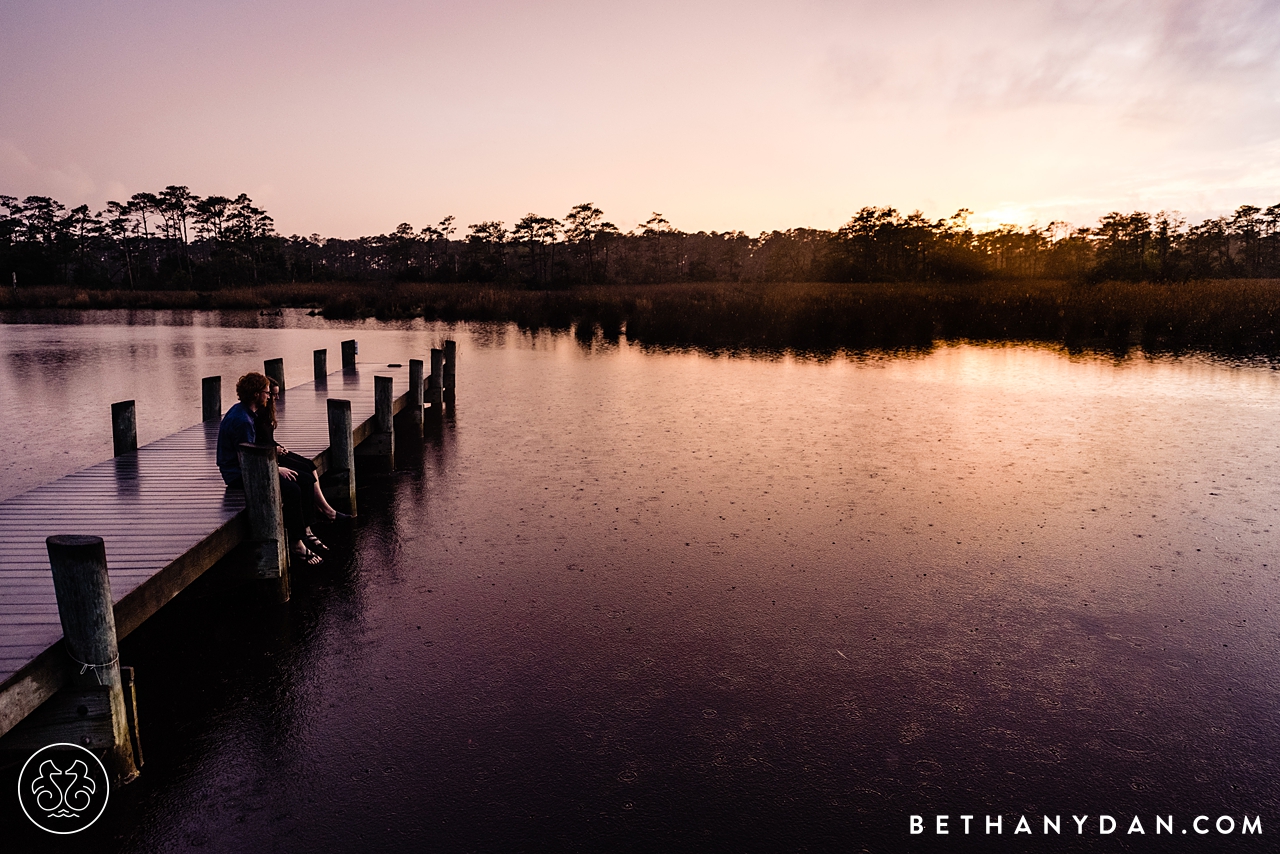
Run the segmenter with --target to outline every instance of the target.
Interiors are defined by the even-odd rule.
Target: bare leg
[[[337,512],[328,502],[317,480],[314,484],[314,494],[316,507],[330,522],[336,518]]]

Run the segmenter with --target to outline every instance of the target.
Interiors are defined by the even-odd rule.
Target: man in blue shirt
[[[236,384],[236,390],[239,401],[231,407],[223,417],[219,430],[216,454],[216,462],[225,483],[231,486],[241,486],[241,474],[239,464],[238,447],[240,443],[256,443],[254,414],[260,406],[267,406],[270,390],[269,382],[265,376],[256,372],[243,375]]]

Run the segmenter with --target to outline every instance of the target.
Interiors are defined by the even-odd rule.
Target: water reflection
[[[456,336],[461,346],[459,407],[417,443],[398,438],[399,470],[362,478],[360,520],[342,560],[295,581],[293,604],[277,611],[227,580],[174,603],[127,643],[144,686],[147,774],[110,818],[115,850],[170,850],[202,844],[214,850],[420,850],[425,838],[441,850],[593,849],[902,850],[908,814],[969,813],[1039,814],[1194,815],[1276,815],[1277,607],[1274,552],[1280,382],[1274,371],[1193,361],[1069,359],[1048,349],[944,347],[910,357],[755,358],[643,349],[501,326],[466,331],[412,323],[332,329],[182,328],[202,341],[246,347],[219,363],[200,345],[180,364],[121,371],[95,360],[44,369],[108,400],[137,396],[140,411],[198,405],[198,378],[206,371],[227,377],[282,355],[288,376],[308,376],[311,350],[357,336],[369,362],[404,361]],[[99,346],[122,334],[172,342],[170,330],[13,327],[4,347]],[[1053,850],[1089,850],[1097,839],[1062,836]],[[71,429],[53,420],[37,437]],[[19,388],[7,369],[0,392]]]

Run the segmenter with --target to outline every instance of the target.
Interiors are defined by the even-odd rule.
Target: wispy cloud
[[[9,183],[8,187],[0,186],[0,190],[7,193],[22,192],[24,187],[34,195],[46,195],[62,198],[79,199],[96,193],[99,189],[97,182],[75,163],[55,166],[40,163],[10,139],[0,138],[0,175]]]
[[[947,110],[980,119],[984,113],[1061,106],[1101,108],[1138,122],[1190,123],[1203,116],[1229,121],[1233,132],[1275,130],[1280,108],[1280,4],[1266,0],[1135,0],[1131,2],[992,0],[984,3],[908,3],[889,14],[881,4],[857,4],[844,15],[848,26],[835,29],[827,47],[825,67],[834,97],[852,107],[876,102]]]

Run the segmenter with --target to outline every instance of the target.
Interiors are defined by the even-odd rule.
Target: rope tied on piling
[[[72,654],[68,645],[64,643],[68,656],[77,664],[82,665],[78,675],[82,676],[91,669],[99,686],[107,685],[103,682],[100,670],[111,668],[118,664],[119,658],[118,653],[110,662],[103,664],[94,664],[81,661]]]

